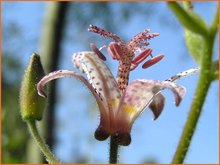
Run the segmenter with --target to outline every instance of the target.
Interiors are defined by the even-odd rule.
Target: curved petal
[[[101,98],[99,97],[94,89],[85,78],[81,75],[73,71],[63,70],[57,70],[59,71],[55,71],[50,73],[42,78],[37,85],[38,94],[43,97],[46,97],[46,93],[44,91],[44,87],[48,82],[59,78],[66,77],[70,77],[79,79],[81,81],[87,86],[94,96],[95,97],[98,104],[101,109],[101,110],[105,108],[104,107],[101,101]]]
[[[119,109],[119,114],[117,115],[121,118],[125,118],[123,120],[129,123],[130,127],[134,121],[140,114],[143,110],[151,104],[157,106],[157,108],[153,107],[153,109],[158,111],[159,112],[155,112],[157,118],[158,116],[161,111],[163,107],[163,102],[164,100],[162,95],[161,97],[160,91],[166,88],[170,89],[174,94],[175,96],[175,100],[176,106],[178,106],[182,98],[185,93],[185,88],[176,84],[172,82],[165,81],[151,80],[146,80],[140,79],[142,80],[138,80],[134,81],[127,87],[125,92],[122,98]],[[162,100],[162,103],[157,102]],[[127,126],[127,130],[129,128],[130,130],[129,126]],[[125,126],[127,124],[121,124]],[[156,99],[154,102],[152,101]]]
[[[117,84],[117,83],[113,76],[111,72],[102,60],[93,52],[92,52],[86,51],[88,52],[79,52],[74,54],[73,57],[73,63],[80,69],[85,72],[87,76],[89,81],[101,99],[108,110],[107,114],[108,113],[112,113],[115,114],[116,111],[118,107],[119,101],[121,97]]]
[[[156,120],[158,118],[162,111],[164,107],[165,103],[165,98],[161,92],[159,92],[159,93],[155,95],[152,101],[149,106],[149,107],[153,113],[154,115],[154,119],[152,120]]]
[[[193,74],[197,73],[201,70],[197,67],[193,68],[192,68],[179,73],[175,75],[170,77],[171,78],[169,78],[164,81],[169,81],[173,82],[177,80],[181,79],[187,76],[189,76]]]

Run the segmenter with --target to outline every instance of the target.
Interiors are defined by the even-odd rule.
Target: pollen
[[[136,111],[136,107],[135,107],[131,105],[124,105],[122,109],[129,114],[131,114],[135,112]]]
[[[112,99],[111,104],[113,107],[117,107],[119,104],[119,99]]]

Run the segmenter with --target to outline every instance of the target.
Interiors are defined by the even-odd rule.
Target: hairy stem
[[[112,164],[117,164],[118,158],[118,149],[119,147],[114,136],[111,136],[110,141],[110,152],[109,163]]]
[[[218,30],[219,20],[219,6],[218,6],[214,16],[211,24],[209,29],[210,31],[211,38],[212,36],[214,38],[215,37]]]
[[[219,60],[215,60],[217,61],[214,61],[212,65],[213,67],[213,81],[216,80],[220,79],[219,78]]]
[[[59,161],[53,154],[49,148],[45,143],[43,139],[41,137],[38,131],[36,126],[36,122],[32,120],[28,120],[30,121],[27,121],[27,124],[29,128],[31,134],[35,140],[38,145],[40,149],[43,153],[45,156],[47,160],[50,164],[58,164],[59,162]]]
[[[201,52],[199,56],[201,60],[200,68],[201,68],[198,82],[196,90],[194,97],[182,134],[175,154],[172,161],[173,164],[179,164],[183,162],[188,150],[200,116],[202,111],[202,108],[210,86],[211,82],[216,79],[216,75],[219,73],[215,71],[218,67],[218,64],[212,62],[213,47],[215,38],[218,28],[218,7],[215,15],[211,25],[208,29],[207,25],[201,25],[205,23],[202,19],[195,15],[198,15],[192,11],[193,7],[189,1],[184,3],[185,10],[176,2],[168,2],[168,4],[171,9],[176,15],[179,20],[184,26],[184,28],[188,28],[193,32],[199,34],[201,37],[201,42],[204,41],[204,45]],[[194,23],[190,22],[194,19]]]
[[[189,148],[191,141],[191,140],[196,129],[196,126],[200,116],[204,102],[208,92],[208,90],[212,81],[212,52],[214,39],[211,37],[205,39],[205,45],[204,50],[202,55],[202,59],[201,70],[195,95],[195,96],[192,103],[188,117],[186,122],[175,154],[172,161],[173,164],[178,164],[183,163],[185,157]]]

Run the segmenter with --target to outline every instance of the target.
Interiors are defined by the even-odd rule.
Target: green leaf
[[[201,58],[202,52],[204,48],[204,41],[203,37],[197,34],[196,34],[189,30],[185,28],[184,31],[184,35],[186,44],[189,51],[192,56],[198,65],[202,64],[201,63]]]
[[[205,38],[207,34],[205,32],[204,34],[202,33],[199,34],[194,32],[189,28],[185,27],[184,30],[184,35],[186,43],[187,46],[189,51],[196,62],[199,66],[201,63],[201,55],[204,48],[204,38]],[[187,13],[194,21],[197,25],[203,29],[207,29],[207,26],[203,19],[196,13],[193,11],[193,7],[191,2],[183,2],[183,6]]]
[[[23,120],[41,120],[42,118],[43,111],[45,106],[46,100],[38,95],[36,86],[37,84],[44,75],[44,71],[40,61],[40,56],[34,53],[33,54],[30,59],[30,61],[23,77],[23,80],[21,85],[20,94],[20,110]]]

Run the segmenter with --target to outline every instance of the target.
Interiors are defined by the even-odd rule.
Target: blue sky
[[[72,159],[77,159],[77,156],[82,156],[86,155],[90,163],[107,163],[108,159],[108,141],[100,142],[94,139],[93,134],[99,122],[98,110],[94,100],[90,92],[82,85],[78,81],[70,79],[60,79],[58,85],[58,100],[56,108],[56,115],[57,125],[56,138],[57,142],[54,151],[63,162],[72,163]],[[180,106],[175,108],[173,94],[169,91],[164,91],[166,98],[166,105],[162,114],[156,121],[152,121],[153,114],[148,109],[142,113],[133,126],[131,135],[133,140],[129,146],[120,148],[120,163],[141,163],[147,159],[154,159],[159,163],[170,163],[186,120],[187,116],[196,86],[198,75],[193,75],[177,82],[186,87],[187,92]],[[163,80],[179,72],[196,66],[196,64],[190,56],[185,45],[183,35],[183,30],[178,22],[167,6],[165,2],[154,2],[157,6],[156,14],[145,17],[134,13],[129,21],[123,23],[119,23],[117,28],[126,41],[130,40],[133,36],[147,28],[151,29],[151,32],[159,32],[161,35],[150,41],[150,47],[153,48],[153,56],[162,53],[166,56],[164,59],[156,65],[145,70],[140,67],[131,73],[130,81],[141,78]],[[2,15],[3,25],[10,21],[16,22],[23,32],[25,38],[15,38],[11,41],[14,46],[22,40],[24,43],[21,50],[15,57],[21,59],[25,67],[32,52],[39,52],[39,46],[42,29],[42,24],[46,3],[42,2],[3,2],[2,9]],[[185,163],[218,163],[219,148],[218,138],[218,82],[216,81],[211,85],[196,132],[193,138]],[[59,69],[77,70],[72,66],[71,57],[74,52],[88,50],[88,46],[90,42],[97,43],[99,47],[108,43],[103,38],[92,33],[86,32],[89,24],[94,23],[102,27],[103,25],[94,18],[84,26],[85,32],[73,41],[70,39],[64,41],[62,49],[62,58],[60,62]],[[216,2],[205,2],[201,4],[195,3],[195,9],[209,24],[216,9]],[[125,3],[116,3],[112,2],[111,6],[115,12],[112,17],[113,21],[119,21],[121,7]],[[117,62],[108,57],[107,63],[115,76],[117,70]],[[73,35],[77,26],[72,27],[70,23],[67,29],[67,34]],[[214,55],[215,60],[218,56],[218,44],[216,40]],[[88,40],[87,45],[82,45],[81,40]],[[164,15],[169,18],[166,21],[160,18]],[[143,5],[152,5],[147,2],[142,2]],[[95,40],[89,40],[90,36],[94,36]],[[73,152],[76,153],[73,157]],[[4,56],[2,61],[4,63]]]

